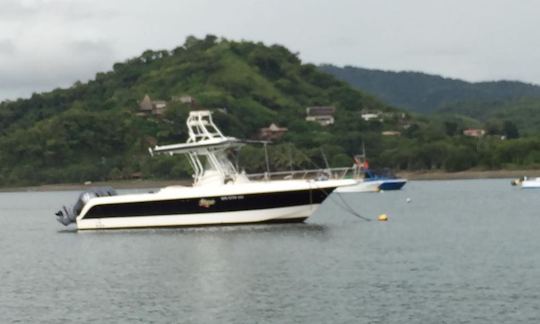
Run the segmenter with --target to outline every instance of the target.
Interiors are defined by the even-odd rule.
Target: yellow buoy
[[[388,216],[386,214],[383,214],[379,215],[377,219],[379,220],[377,221],[388,221]]]

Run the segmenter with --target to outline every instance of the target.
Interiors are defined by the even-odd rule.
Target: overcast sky
[[[472,81],[510,79],[540,84],[540,0],[332,0],[115,0],[0,0],[0,100],[8,98],[27,97],[33,93],[72,85],[76,80],[86,81],[94,77],[96,72],[111,70],[112,64],[138,55],[146,49],[171,49],[182,44],[188,35],[202,36],[210,34],[236,40],[242,39],[282,44],[299,53],[304,62],[346,65],[388,70],[415,70]]]

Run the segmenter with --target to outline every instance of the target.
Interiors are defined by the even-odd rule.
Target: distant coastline
[[[34,186],[8,187],[0,188],[0,192],[22,192],[27,191],[31,192],[54,191],[80,191],[94,187],[110,186],[116,189],[140,189],[159,188],[167,186],[178,185],[188,186],[192,183],[190,179],[180,179],[176,180],[127,180],[117,181],[95,182],[86,184],[80,183],[52,184]],[[472,170],[457,172],[429,171],[410,171],[398,172],[397,175],[412,181],[419,180],[455,180],[478,179],[509,179],[518,178],[523,176],[534,177],[540,177],[540,170],[492,170],[488,171]]]
[[[130,180],[112,181],[84,183],[47,184],[43,185],[32,186],[10,187],[0,188],[0,192],[22,192],[27,191],[31,192],[52,191],[78,191],[85,190],[89,188],[110,186],[116,189],[143,189],[158,188],[175,185],[182,185],[187,186],[191,184],[191,180],[188,179],[180,180]]]
[[[398,176],[412,180],[444,180],[477,179],[491,179],[518,178],[523,176],[534,177],[540,177],[540,170],[466,170],[468,171],[455,172],[433,171],[412,171],[398,172]]]

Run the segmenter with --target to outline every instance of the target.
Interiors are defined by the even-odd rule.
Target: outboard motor
[[[66,226],[76,221],[76,217],[79,215],[83,208],[89,200],[95,197],[113,196],[117,194],[115,190],[111,187],[102,187],[100,188],[93,188],[87,191],[81,193],[77,201],[71,209],[69,209],[64,206],[63,205],[62,209],[55,213],[59,222]]]

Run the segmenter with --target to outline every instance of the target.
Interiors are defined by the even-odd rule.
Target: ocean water
[[[368,193],[332,195],[314,215],[302,224],[98,231],[75,232],[57,223],[53,214],[62,204],[73,204],[79,192],[44,192],[0,193],[0,322],[5,323],[138,323],[491,323],[540,323],[540,190],[523,190],[510,186],[510,180],[469,180],[465,181],[412,181],[400,192]],[[366,221],[346,211],[344,201],[360,215],[374,221]],[[389,216],[389,222],[379,222],[374,219],[383,212]]]

